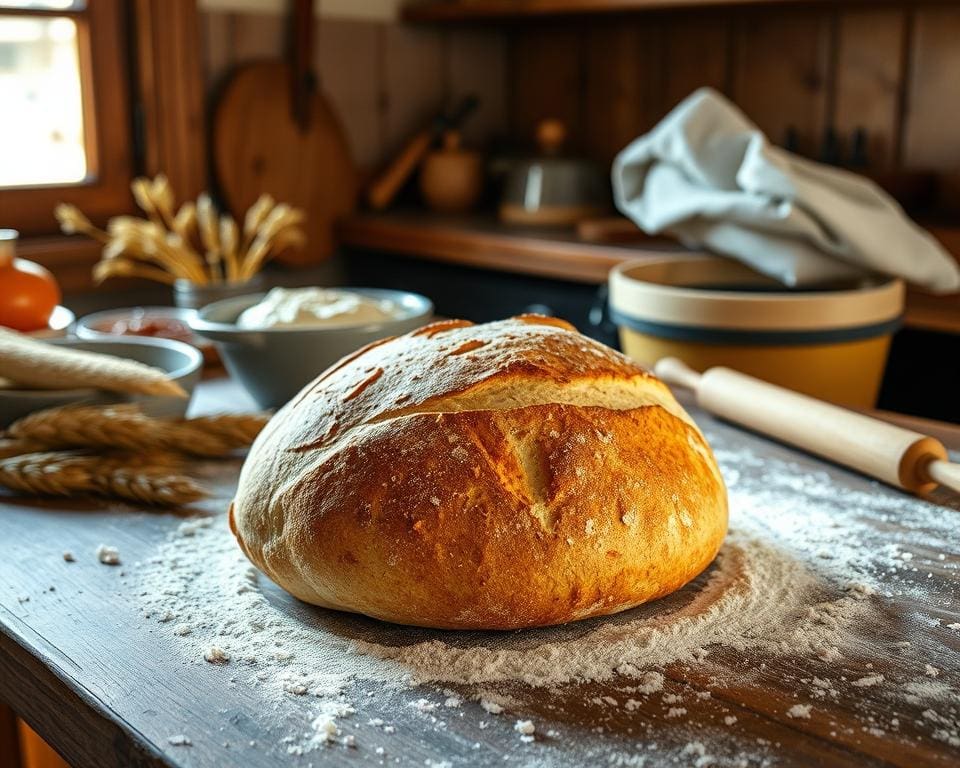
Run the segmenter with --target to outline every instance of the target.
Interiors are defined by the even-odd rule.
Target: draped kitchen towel
[[[685,244],[732,256],[790,286],[805,286],[873,271],[894,275],[939,293],[960,291],[960,267],[933,237],[913,223],[894,200],[871,181],[853,173],[806,160],[769,143],[765,135],[733,104],[711,88],[700,88],[679,104],[650,132],[632,142],[614,160],[612,179],[617,207],[647,233],[670,232]]]

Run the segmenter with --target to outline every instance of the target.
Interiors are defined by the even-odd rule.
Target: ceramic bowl
[[[661,357],[677,357],[698,370],[723,365],[802,393],[851,407],[870,408],[875,406],[893,333],[901,323],[904,306],[904,284],[898,278],[868,277],[850,283],[808,290],[791,290],[733,260],[702,254],[690,254],[623,263],[612,270],[609,280],[611,317],[618,326],[623,350],[638,362],[652,367]]]
[[[155,319],[179,321],[187,333],[185,338],[176,338],[172,340],[182,341],[198,348],[203,353],[205,362],[212,365],[219,365],[219,359],[212,343],[196,335],[190,327],[190,320],[197,310],[187,308],[164,306],[147,306],[106,310],[81,317],[74,326],[74,332],[77,337],[84,339],[159,338],[169,338],[165,335],[140,334],[134,331],[119,333],[110,331],[117,323],[127,323]]]
[[[150,336],[133,332],[117,333],[111,330],[117,323],[132,323],[148,321],[154,319],[180,321],[191,340],[183,339],[173,339],[192,344],[195,337],[189,326],[189,319],[196,312],[191,309],[163,306],[147,306],[113,309],[97,312],[83,316],[76,323],[74,332],[77,337],[83,339],[117,339],[134,337],[139,338],[168,338],[164,336]]]
[[[238,328],[236,322],[242,311],[262,301],[264,293],[226,299],[203,307],[191,321],[191,326],[196,333],[215,342],[221,358],[230,374],[242,384],[262,408],[276,408],[287,402],[320,373],[342,357],[375,340],[408,332],[427,323],[433,315],[433,306],[429,299],[417,294],[393,290],[362,288],[343,288],[348,291],[380,300],[391,300],[401,307],[400,317],[376,323],[356,326],[272,328],[255,330]]]
[[[116,393],[88,388],[57,390],[32,390],[0,388],[0,427],[5,427],[14,421],[35,411],[71,404],[106,404],[122,402],[137,402],[149,415],[167,418],[177,418],[185,415],[190,398],[165,397]],[[201,353],[192,346],[172,340],[148,338],[126,338],[101,340],[53,339],[46,343],[134,360],[165,370],[190,396],[200,376],[203,359]]]

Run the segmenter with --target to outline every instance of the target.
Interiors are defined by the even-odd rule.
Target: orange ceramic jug
[[[51,314],[61,299],[60,291],[54,276],[43,267],[30,261],[14,258],[18,233],[11,229],[0,229],[0,325],[20,331],[36,331],[47,327]]]

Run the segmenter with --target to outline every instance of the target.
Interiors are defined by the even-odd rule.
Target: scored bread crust
[[[455,629],[508,629],[555,624],[620,611],[675,591],[700,573],[715,558],[727,528],[727,496],[716,462],[702,435],[663,383],[622,355],[582,335],[565,322],[535,315],[491,323],[437,322],[404,336],[374,343],[330,367],[279,412],[257,438],[244,465],[230,515],[231,528],[246,555],[275,582],[306,602],[404,624]]]

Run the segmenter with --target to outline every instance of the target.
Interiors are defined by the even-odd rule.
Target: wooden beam
[[[192,199],[207,187],[207,169],[205,144],[204,93],[200,23],[196,0],[135,0],[133,11],[134,48],[138,118],[142,129],[142,152],[140,163],[142,171],[151,176],[161,172],[167,175],[179,200]]]
[[[470,20],[503,20],[519,18],[537,18],[566,15],[586,15],[704,8],[708,7],[725,8],[765,5],[792,6],[805,6],[824,5],[835,0],[424,0],[408,4],[401,10],[404,21],[421,22],[460,22]],[[854,4],[883,4],[894,0],[846,0]]]

